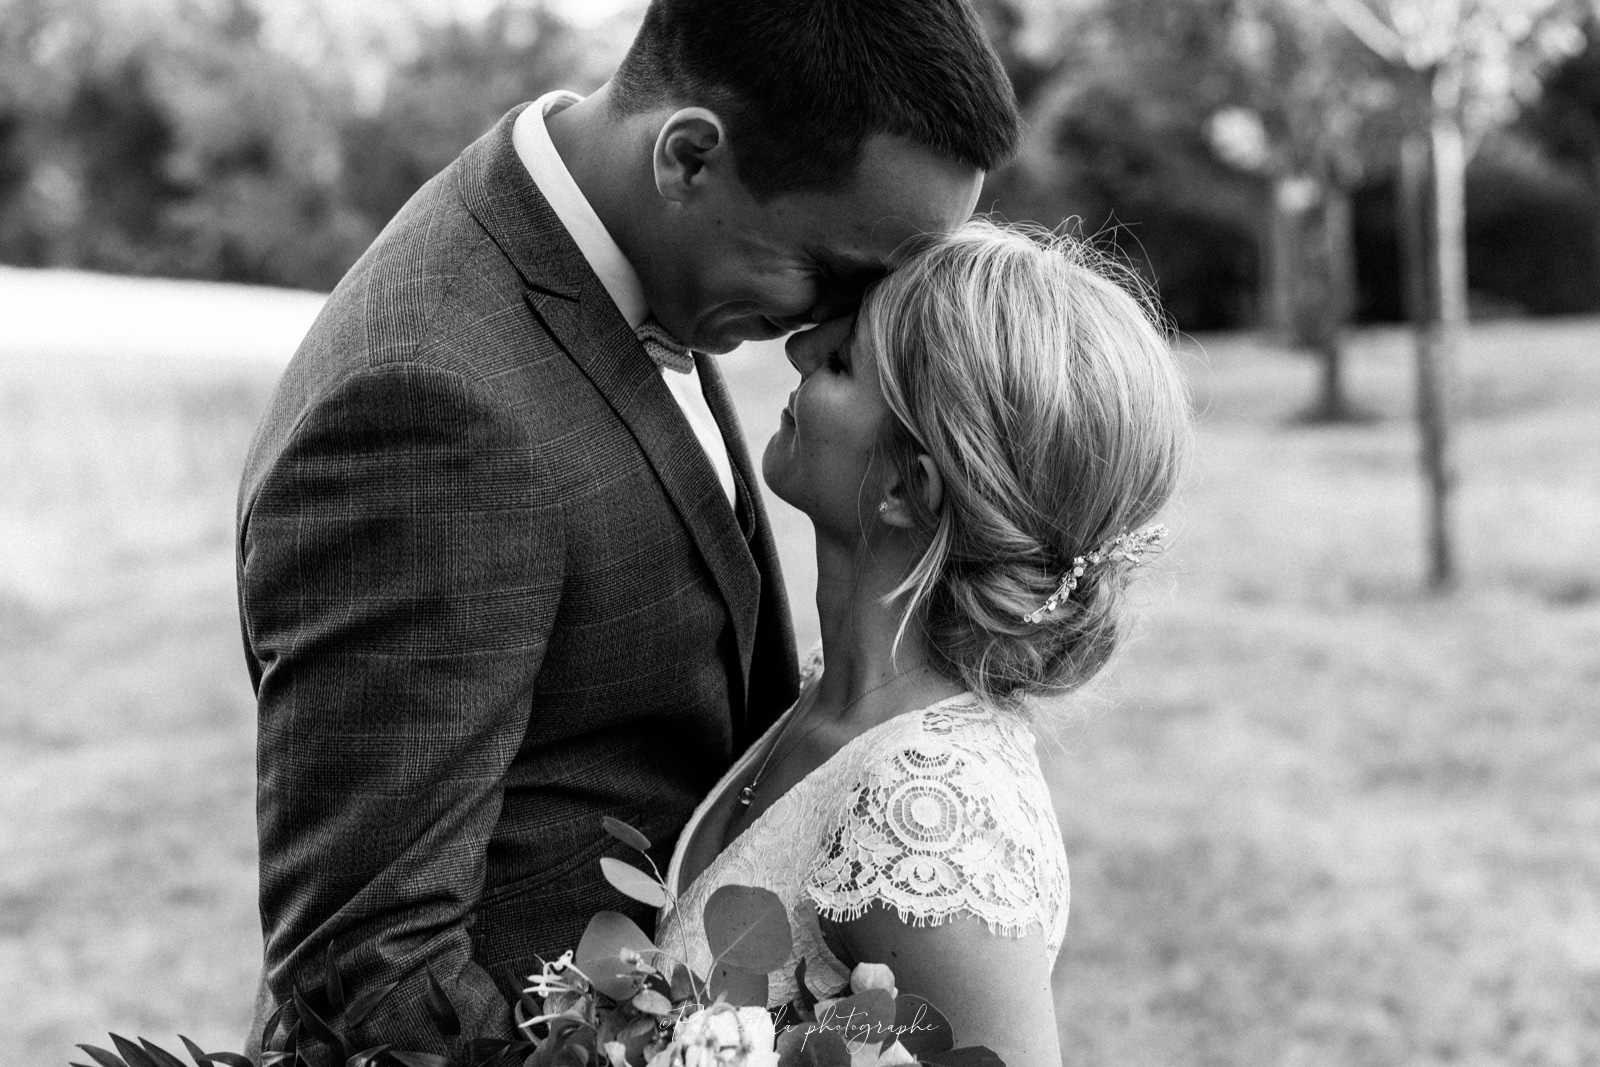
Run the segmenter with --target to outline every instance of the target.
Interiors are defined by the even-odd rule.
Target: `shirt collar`
[[[573,178],[551,140],[545,117],[583,99],[576,93],[557,89],[538,98],[517,117],[513,129],[513,146],[526,169],[631,328],[636,328],[649,317],[649,310],[638,275],[615,242]]]

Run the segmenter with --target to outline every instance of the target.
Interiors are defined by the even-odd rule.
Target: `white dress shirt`
[[[635,329],[651,316],[638,276],[570,174],[550,138],[545,117],[583,98],[573,92],[558,90],[542,95],[519,115],[513,127],[513,145],[524,166],[630,326]],[[714,469],[731,506],[735,504],[735,482],[726,444],[707,404],[697,372],[692,369],[685,373],[662,368],[660,373]]]

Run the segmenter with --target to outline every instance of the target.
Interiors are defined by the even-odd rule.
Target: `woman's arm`
[[[893,970],[899,992],[925,997],[951,1022],[958,1046],[985,1045],[1011,1067],[1060,1064],[1061,1052],[1050,979],[1053,959],[1041,929],[1015,938],[992,932],[986,922],[973,916],[954,916],[936,925],[916,926],[901,920],[895,910],[880,903],[872,906],[856,920],[820,922],[831,951],[850,967],[861,962],[884,963]]]

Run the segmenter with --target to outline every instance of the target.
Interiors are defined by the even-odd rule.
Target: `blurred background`
[[[1057,977],[1066,1062],[1074,1065],[1585,1064],[1600,1062],[1600,78],[1600,32],[1590,0],[980,0],[1028,121],[1026,149],[986,183],[983,209],[1092,235],[1151,282],[1177,328],[1200,419],[1200,446],[1169,550],[1145,578],[1133,641],[1100,683],[1066,703],[1046,755],[1073,867],[1073,916]],[[261,952],[255,904],[253,713],[232,599],[232,507],[243,453],[275,380],[327,292],[408,195],[509,108],[552,88],[593,89],[625,50],[643,6],[635,0],[0,0],[0,1004],[0,1064],[64,1064],[110,1032],[238,1050]],[[773,345],[723,359],[757,455],[794,376]],[[813,565],[803,520],[774,502],[802,644],[814,638]]]

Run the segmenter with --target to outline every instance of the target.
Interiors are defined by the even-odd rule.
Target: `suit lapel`
[[[714,471],[660,375],[595,274],[528,175],[511,143],[511,127],[518,111],[514,111],[464,154],[459,189],[466,205],[517,268],[529,286],[525,299],[532,311],[628,427],[699,550],[730,613],[739,651],[739,705],[747,691],[763,579]],[[721,378],[715,371],[705,381],[707,398],[742,477],[748,479],[749,463]],[[719,398],[712,400],[712,378]]]

